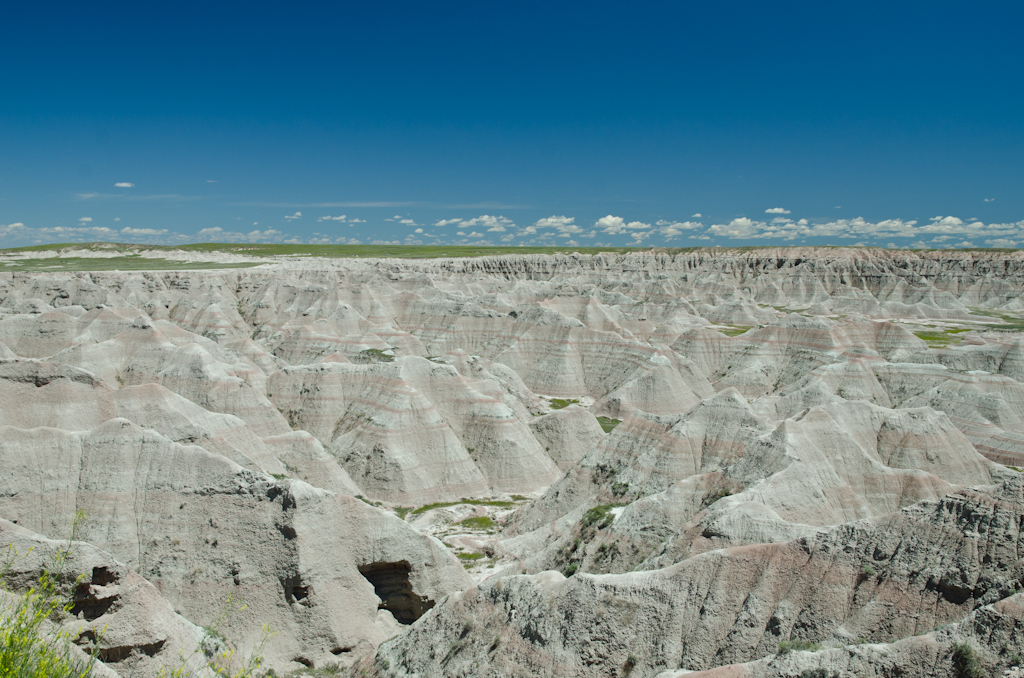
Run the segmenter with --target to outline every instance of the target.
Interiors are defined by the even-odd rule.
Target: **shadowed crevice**
[[[411,566],[406,560],[397,562],[378,562],[358,567],[359,571],[374,587],[375,594],[382,600],[378,608],[387,610],[402,624],[411,624],[434,606],[435,602],[426,596],[417,595],[413,589],[410,580]]]

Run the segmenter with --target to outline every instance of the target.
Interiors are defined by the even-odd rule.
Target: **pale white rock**
[[[114,419],[89,432],[68,434],[51,428],[0,428],[0,462],[6,470],[0,491],[0,513],[37,532],[60,535],[70,527],[76,509],[89,514],[79,534],[147,578],[189,620],[206,625],[216,618],[229,593],[250,607],[226,622],[224,633],[247,651],[258,643],[264,623],[277,633],[265,647],[270,667],[287,668],[298,659],[322,664],[366,651],[400,629],[391,613],[377,611],[381,600],[358,567],[392,569],[415,595],[395,601],[395,614],[416,613],[433,601],[468,584],[462,567],[436,542],[419,534],[396,518],[355,499],[317,489],[299,481],[280,481],[243,469],[225,458],[196,447],[182,446],[122,419]]]
[[[563,471],[569,469],[579,461],[605,437],[605,433],[592,413],[575,405],[569,406],[532,419],[529,425],[533,435],[544,448],[547,453]]]

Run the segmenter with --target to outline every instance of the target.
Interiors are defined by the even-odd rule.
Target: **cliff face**
[[[133,586],[89,622],[115,625],[128,598],[156,610],[153,632],[105,649],[109,665],[122,675],[142,675],[197,639],[192,624],[209,624],[230,592],[251,606],[224,629],[242,651],[257,645],[264,622],[277,632],[265,649],[276,672],[337,665],[382,675],[671,675],[682,669],[745,675],[794,675],[811,668],[888,676],[896,658],[912,664],[909,675],[954,675],[956,647],[969,642],[988,668],[1006,665],[1021,649],[1006,634],[1019,623],[1021,475],[1024,464],[1024,253],[912,252],[828,249],[757,249],[421,260],[284,259],[246,270],[0,274],[0,514],[3,539],[39,543],[63,537],[77,508],[91,515],[80,531],[92,557]],[[819,650],[776,654],[796,641]]]

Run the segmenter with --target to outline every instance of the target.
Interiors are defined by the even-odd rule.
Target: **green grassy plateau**
[[[391,258],[479,257],[512,254],[535,254],[625,252],[639,248],[610,247],[606,248],[554,247],[411,246],[397,245],[315,245],[207,243],[175,246],[164,246],[109,243],[66,243],[6,249],[0,250],[0,271],[91,271],[180,270],[242,268],[260,265],[264,257]],[[212,253],[219,252],[253,257],[251,262],[226,263],[206,262],[187,262],[175,257],[178,252]],[[72,256],[64,257],[28,258],[3,261],[5,255],[40,252],[84,251],[117,253],[121,256],[101,258],[77,257]],[[166,258],[141,257],[142,252],[166,252]]]

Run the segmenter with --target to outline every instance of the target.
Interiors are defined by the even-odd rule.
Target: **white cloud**
[[[218,183],[218,181],[217,180],[213,180],[207,179],[206,182],[209,183]]]
[[[120,232],[122,234],[134,236],[141,236],[146,235],[151,236],[168,234],[166,233],[170,232],[166,229],[138,229],[127,227],[123,227]]]
[[[615,235],[620,234],[628,230],[635,230],[652,229],[651,225],[646,223],[637,221],[625,223],[624,218],[608,215],[595,222],[595,227],[608,234]]]
[[[601,218],[595,223],[595,227],[600,229],[604,232],[614,234],[622,232],[623,228],[624,218],[608,215]]]
[[[78,221],[84,223],[91,222],[94,220],[90,217],[82,217],[78,219]]]
[[[325,216],[320,217],[316,220],[319,222],[330,220],[331,221],[346,222],[346,215],[334,216],[325,215]]]
[[[690,221],[684,222],[670,222],[666,220],[658,220],[655,225],[659,227],[657,230],[669,241],[682,234],[683,231],[688,231],[704,227],[702,223]]]
[[[456,218],[451,219],[438,221],[433,225],[436,227],[445,227],[443,226],[458,224],[462,222],[462,219]]]
[[[418,229],[415,229],[414,233],[418,234],[422,234],[424,233],[424,229],[420,228],[416,228]]]
[[[120,217],[115,217],[114,220],[115,222],[119,222],[121,220]]]
[[[405,225],[419,225],[412,219],[401,219],[398,223]]]
[[[298,211],[292,215],[285,216],[284,219],[289,220],[294,220],[298,219],[302,217],[302,212]]]
[[[569,225],[574,225],[574,217],[558,216],[553,215],[553,216],[540,219],[533,225],[537,228],[551,228],[560,229]]]
[[[477,226],[486,227],[488,232],[503,232],[509,227],[514,227],[515,225],[511,220],[502,216],[482,215],[481,216],[462,221],[459,227],[472,227]]]
[[[984,241],[991,247],[1002,248],[1012,248],[1016,247],[1019,241],[1002,238],[998,239],[992,239]]]
[[[365,222],[367,221],[356,218],[354,218],[350,220],[349,221],[350,224],[355,223],[367,223]],[[358,244],[358,243],[354,241],[350,241],[349,245],[350,244]]]
[[[955,247],[974,247],[974,244],[972,242],[964,240],[964,241],[955,244]]]
[[[992,202],[996,199],[992,198],[987,198],[983,200],[985,201],[983,202],[989,203],[987,202]]]
[[[702,214],[698,212],[692,215],[691,214],[691,218],[702,218]]]
[[[135,187],[135,184],[130,182],[119,182],[114,184],[115,187],[124,188],[131,188]]]
[[[765,209],[765,213],[770,214],[790,214],[792,211],[779,207]]]
[[[720,224],[712,225],[708,232],[716,236],[723,236],[735,239],[742,239],[754,237],[759,231],[768,225],[763,222],[756,222],[746,217],[742,217],[734,219],[727,225]]]
[[[268,229],[264,231],[255,230],[245,233],[226,231],[219,227],[204,228],[188,239],[193,241],[240,242],[285,242],[285,234],[274,229]],[[295,238],[288,236],[293,240]]]
[[[569,237],[579,234],[583,237],[588,237],[580,226],[575,223],[575,217],[553,215],[552,216],[540,219],[533,224],[521,230],[518,235],[523,236],[536,234],[538,230],[549,229],[553,229],[559,233],[558,237]],[[552,233],[544,233],[539,237],[552,237]]]
[[[771,222],[757,221],[744,217],[735,219],[727,225],[719,224],[711,226],[707,233],[732,239],[773,238],[792,241],[803,238],[849,238],[854,239],[866,237],[883,238],[923,238],[930,235],[941,235],[1000,238],[1024,235],[1024,221],[1010,224],[984,224],[978,221],[966,222],[953,216],[940,216],[929,219],[930,223],[920,224],[914,220],[890,219],[877,222],[869,222],[860,217],[815,223],[802,219],[795,222],[782,218],[775,218]]]

